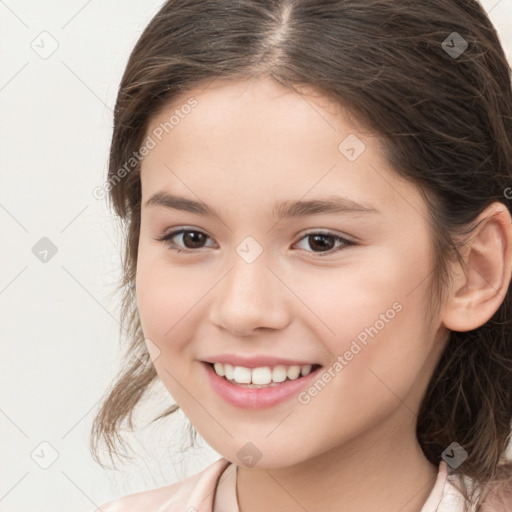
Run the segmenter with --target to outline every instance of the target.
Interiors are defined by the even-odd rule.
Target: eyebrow
[[[273,215],[280,219],[304,216],[327,214],[341,214],[353,212],[368,213],[381,213],[379,210],[368,204],[359,202],[346,197],[338,196],[331,196],[325,199],[321,199],[306,201],[286,201],[278,203],[274,206]],[[145,206],[156,205],[200,215],[213,217],[221,221],[221,215],[213,208],[202,202],[193,200],[163,192],[156,192],[146,201]]]

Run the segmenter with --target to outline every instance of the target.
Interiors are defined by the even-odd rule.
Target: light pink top
[[[225,458],[221,458],[202,471],[191,476],[179,482],[159,488],[127,495],[121,498],[103,505],[94,512],[239,512],[236,494],[236,471],[237,467]],[[436,481],[430,494],[420,512],[463,512],[463,497],[450,481],[452,477],[448,474],[446,462],[441,460]]]

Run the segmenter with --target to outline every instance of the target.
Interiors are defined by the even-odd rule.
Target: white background
[[[0,437],[1,441],[0,504],[1,512],[85,512],[120,495],[172,483],[204,468],[220,456],[202,442],[199,449],[184,451],[186,421],[181,411],[158,429],[149,428],[132,437],[137,456],[132,464],[123,466],[120,472],[106,471],[92,461],[88,448],[89,429],[99,402],[121,364],[118,339],[118,305],[115,287],[120,275],[120,238],[105,202],[94,198],[91,191],[105,180],[115,94],[129,54],[141,32],[163,2],[152,0],[72,0],[47,2],[0,0],[0,33],[2,38],[0,74],[0,218],[3,248],[0,280],[1,344],[0,367]],[[512,0],[486,0],[482,2],[497,27],[510,60],[512,56]],[[38,261],[31,249],[42,237],[49,237],[58,250],[48,263]],[[52,40],[40,32],[47,31],[59,46],[47,60],[40,57],[31,46],[45,36],[45,48],[51,48]],[[162,387],[147,418],[173,401]],[[37,465],[50,461],[54,449],[59,456],[47,470]]]

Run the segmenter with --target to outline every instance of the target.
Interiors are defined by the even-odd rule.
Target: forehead
[[[295,120],[308,121],[307,129],[313,130],[319,122],[335,130],[329,117],[349,116],[349,110],[339,102],[333,101],[311,87],[302,86],[300,89],[288,87],[269,77],[261,77],[252,79],[216,79],[203,85],[191,88],[179,95],[173,97],[158,114],[150,120],[150,130],[169,121],[170,113],[175,112],[179,114],[180,120],[174,119],[174,127],[190,113],[190,117],[197,117],[200,110],[201,124],[206,127],[215,126],[219,128],[222,121],[229,117],[231,124],[235,122],[236,112],[252,113],[251,117],[241,116],[239,121],[245,125],[267,119],[281,119],[285,122]],[[351,116],[351,122],[354,128],[358,118]],[[197,104],[191,109],[187,106],[193,101]]]
[[[212,197],[215,204],[221,204],[228,197],[257,197],[284,200],[325,196],[337,192],[356,197],[363,202],[377,202],[379,207],[397,209],[397,197],[402,203],[402,209],[412,209],[403,198],[404,192],[413,204],[418,193],[412,184],[401,179],[389,166],[383,157],[381,139],[353,124],[354,116],[347,117],[345,108],[314,92],[299,93],[269,78],[242,81],[216,80],[204,87],[193,88],[176,97],[150,122],[147,133],[151,137],[158,129],[160,139],[142,162],[143,191],[145,198],[161,189],[176,192]]]

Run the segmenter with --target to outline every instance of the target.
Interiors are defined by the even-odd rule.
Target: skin
[[[492,219],[483,223],[464,253],[470,272],[454,269],[452,288],[432,319],[426,314],[432,266],[432,253],[426,205],[416,186],[400,178],[383,159],[380,138],[358,126],[341,107],[312,92],[300,94],[267,78],[249,81],[215,81],[206,88],[189,89],[150,121],[148,135],[193,95],[199,103],[143,159],[141,172],[142,202],[136,283],[137,301],[144,334],[158,354],[153,363],[160,379],[203,438],[221,455],[238,465],[237,496],[241,512],[270,511],[419,511],[432,489],[438,469],[424,457],[415,435],[418,407],[451,329],[470,330],[486,322],[501,304],[511,277],[511,219],[505,207],[496,203],[484,213]],[[403,307],[307,405],[293,398],[267,409],[243,410],[226,403],[209,385],[200,361],[222,353],[261,354],[299,358],[329,366],[349,349],[357,335],[373,324],[397,302]],[[322,199],[335,194],[373,205],[380,213],[323,214],[279,220],[271,214],[275,201]],[[223,220],[145,203],[152,194],[162,191],[201,201],[218,210]],[[196,253],[177,253],[157,238],[182,227],[207,235],[198,242],[177,234],[172,241]],[[365,143],[365,149],[355,161],[348,160],[337,147],[351,133]],[[248,235],[254,238],[264,252],[252,263],[247,263],[235,250]],[[247,467],[236,454],[248,441],[254,444],[262,456],[255,465]],[[305,235],[328,231],[357,243],[334,250],[341,242],[324,237],[325,249]]]

